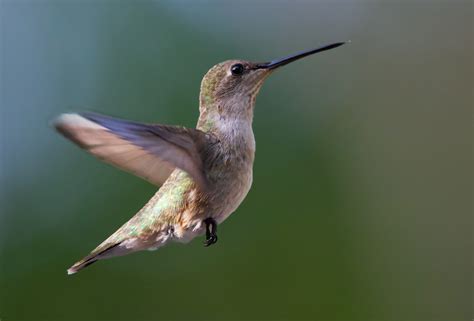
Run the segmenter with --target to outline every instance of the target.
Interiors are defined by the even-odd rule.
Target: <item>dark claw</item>
[[[217,230],[217,224],[215,220],[211,218],[208,218],[203,221],[206,225],[206,239],[204,243],[205,246],[207,247],[211,245],[216,243],[218,239],[216,232]]]
[[[204,243],[205,247],[207,247],[217,242],[218,238],[217,235],[211,235],[210,237],[206,238],[205,242]]]

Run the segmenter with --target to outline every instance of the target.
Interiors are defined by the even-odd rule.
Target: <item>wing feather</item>
[[[206,134],[196,129],[156,124],[146,124],[119,119],[92,113],[83,113],[81,114],[64,114],[57,118],[53,125],[58,131],[81,147],[100,159],[115,166],[145,179],[156,185],[161,185],[176,167],[188,172],[199,185],[206,187],[206,178],[203,172],[203,156],[207,139]]]

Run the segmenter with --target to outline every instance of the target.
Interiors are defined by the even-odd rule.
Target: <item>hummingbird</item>
[[[205,234],[204,246],[210,246],[217,242],[217,226],[236,210],[248,193],[252,183],[255,141],[252,125],[256,97],[265,79],[277,69],[301,58],[341,46],[346,42],[338,42],[267,62],[259,63],[241,60],[229,60],[213,66],[203,77],[200,88],[199,107],[200,113],[196,128],[189,128],[160,124],[135,122],[89,112],[61,114],[53,123],[57,131],[85,150],[103,161],[142,178],[160,187],[154,196],[128,221],[90,253],[67,270],[68,274],[73,274],[97,261],[142,250],[155,250],[172,241],[186,243],[198,236]]]

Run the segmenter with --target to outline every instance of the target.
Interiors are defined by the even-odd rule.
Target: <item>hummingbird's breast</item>
[[[255,141],[251,121],[237,120],[220,120],[213,123],[213,130],[203,130],[213,135],[213,143],[209,144],[203,164],[209,187],[204,192],[195,184],[187,185],[191,177],[177,168],[160,190],[163,190],[163,198],[169,198],[177,190],[184,189],[184,193],[180,194],[180,206],[176,206],[176,202],[172,202],[172,213],[169,220],[174,221],[174,239],[183,242],[187,242],[206,231],[202,220],[212,218],[220,224],[237,209],[249,191],[252,183],[255,148]],[[167,217],[163,215],[159,218]]]
[[[226,122],[222,122],[218,129],[217,135],[219,142],[214,149],[212,158],[206,164],[207,176],[212,186],[209,193],[209,215],[219,223],[225,220],[230,214],[236,210],[247,194],[251,187],[253,176],[253,166],[255,150],[255,141],[251,123],[247,121],[237,120]]]

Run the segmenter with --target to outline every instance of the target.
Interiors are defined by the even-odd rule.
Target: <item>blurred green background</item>
[[[175,1],[1,1],[0,5],[1,41],[1,86],[0,317],[1,321],[42,320],[355,320],[369,321],[464,320],[472,319],[472,177],[473,37],[473,1]],[[98,263],[76,275],[67,277],[65,270],[131,217],[155,193],[156,187],[98,161],[55,133],[48,122],[60,113],[87,109],[134,120],[194,126],[198,115],[198,92],[201,78],[214,63],[233,58],[264,61],[320,45],[351,38],[352,44],[288,65],[266,82],[257,100],[254,123],[257,145],[253,188],[240,208],[220,228],[219,243],[205,249],[200,238],[185,246],[175,244],[154,252],[144,252]]]

